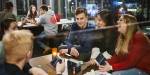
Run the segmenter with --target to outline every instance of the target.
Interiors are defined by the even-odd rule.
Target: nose
[[[117,24],[119,24],[119,20],[118,19]]]

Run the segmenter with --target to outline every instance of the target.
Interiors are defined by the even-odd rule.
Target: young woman
[[[34,24],[36,23],[36,20],[35,19],[38,15],[35,5],[31,5],[29,10],[27,14],[27,20],[26,18],[27,22]]]
[[[103,36],[104,36],[103,40],[99,39],[101,40],[96,40],[93,44],[94,46],[100,48],[101,52],[108,51],[111,55],[114,51],[117,39],[116,40],[117,36],[117,33],[118,35],[116,28],[109,28],[111,29],[106,29],[102,30]],[[103,10],[99,12],[98,12],[96,16],[95,17],[96,27],[97,29],[102,28],[106,28],[108,26],[113,26],[117,23],[115,23],[113,14],[108,10]],[[102,29],[98,30],[101,31],[101,30]]]
[[[146,75],[150,74],[150,69],[149,64],[150,66],[150,59],[149,61],[150,55],[150,43],[148,38],[140,31],[139,30],[138,25],[137,25],[133,23],[137,23],[136,18],[133,16],[125,14],[126,15],[122,15],[118,21],[118,30],[120,33],[120,35],[119,35],[116,47],[115,52],[111,59],[108,60],[108,62],[106,62],[106,65],[99,65],[99,69],[101,72],[105,72],[108,71],[113,70],[113,71],[112,75]]]

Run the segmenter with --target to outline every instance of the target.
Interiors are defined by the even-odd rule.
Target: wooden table
[[[46,71],[49,75],[56,75],[56,73],[55,69],[50,63],[52,60],[52,55],[46,55],[44,56],[36,57],[29,60],[29,64],[33,67],[37,67],[41,68]]]
[[[40,25],[30,24],[32,23],[27,23],[24,25],[19,26],[18,24],[18,28],[21,29],[26,29],[31,31],[35,36],[38,35],[43,31],[44,31],[44,27]]]
[[[29,64],[33,67],[37,67],[41,68],[46,71],[49,75],[56,75],[56,73],[55,69],[50,63],[52,60],[52,55],[46,55],[44,56],[36,57],[29,60]],[[91,66],[87,63],[84,63],[81,67],[81,71],[77,74],[75,75],[83,75],[83,73],[85,73],[86,71],[90,71],[86,69]],[[65,64],[65,73],[64,71],[63,75],[68,75],[67,63],[66,63],[68,59],[66,59]],[[69,72],[69,74],[70,74],[70,73]]]

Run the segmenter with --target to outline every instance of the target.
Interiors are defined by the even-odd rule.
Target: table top
[[[49,75],[56,75],[56,73],[55,69],[50,63],[52,60],[52,55],[50,54],[51,55],[47,55],[38,57],[32,58],[29,60],[29,64],[33,67],[37,67],[41,68],[46,71]],[[90,65],[88,63],[84,63],[81,67],[81,72],[80,72],[76,75],[82,75],[84,73],[85,69],[89,67]],[[66,70],[68,68],[65,68],[65,72],[64,71],[63,75],[68,75],[68,70]],[[67,67],[67,64],[65,60],[65,67]],[[66,59],[69,60],[71,59]]]
[[[56,73],[55,69],[50,63],[52,60],[52,55],[46,55],[44,56],[36,57],[29,60],[29,64],[33,67],[37,67],[41,68],[47,72],[47,73],[52,75],[56,75]]]

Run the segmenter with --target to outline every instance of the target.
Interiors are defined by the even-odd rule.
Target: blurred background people
[[[1,23],[3,20],[10,18],[16,19],[16,17],[13,13],[13,3],[9,1],[5,3],[5,7],[3,11],[0,12],[0,24],[2,27]],[[0,32],[2,32],[2,28],[1,26],[0,28]]]
[[[35,5],[31,5],[27,14],[27,16],[26,21],[32,24],[36,24],[36,19],[34,19],[38,17],[38,15],[37,10]]]
[[[59,22],[61,17],[61,15],[53,11],[50,5],[48,5],[48,13],[52,15],[50,16],[52,16],[50,20],[52,24],[53,23],[56,24],[56,22]]]
[[[1,12],[0,13],[0,18],[1,16],[0,21],[1,24],[1,21],[6,20],[4,19],[11,18],[16,19],[16,17],[13,13],[13,3],[9,1],[5,3],[5,9]]]
[[[108,60],[108,62],[106,62],[106,65],[99,65],[99,70],[102,72],[107,72],[113,70],[113,71],[112,75],[149,75],[150,71],[150,68],[148,67],[150,63],[150,61],[148,60],[150,57],[149,52],[150,54],[150,44],[149,39],[145,36],[143,32],[139,31],[139,29],[138,25],[134,25],[133,23],[137,23],[137,21],[135,17],[130,15],[125,14],[123,15],[122,15],[118,21],[118,30],[120,33],[118,38],[117,43],[115,50],[115,54],[113,55],[111,59]]]
[[[44,31],[40,33],[37,37],[37,41],[41,48],[45,50],[45,51],[50,50],[50,49],[49,45],[47,45],[44,43],[48,41],[48,43],[50,39],[46,39],[50,37],[48,36],[52,37],[50,36],[55,36],[56,35],[58,30],[58,26],[55,24],[51,22],[51,18],[53,15],[52,14],[48,12],[48,7],[44,5],[40,7],[40,11],[39,22],[36,24],[43,26],[44,27]],[[53,39],[50,41],[54,41],[51,43],[53,45],[55,42]]]

